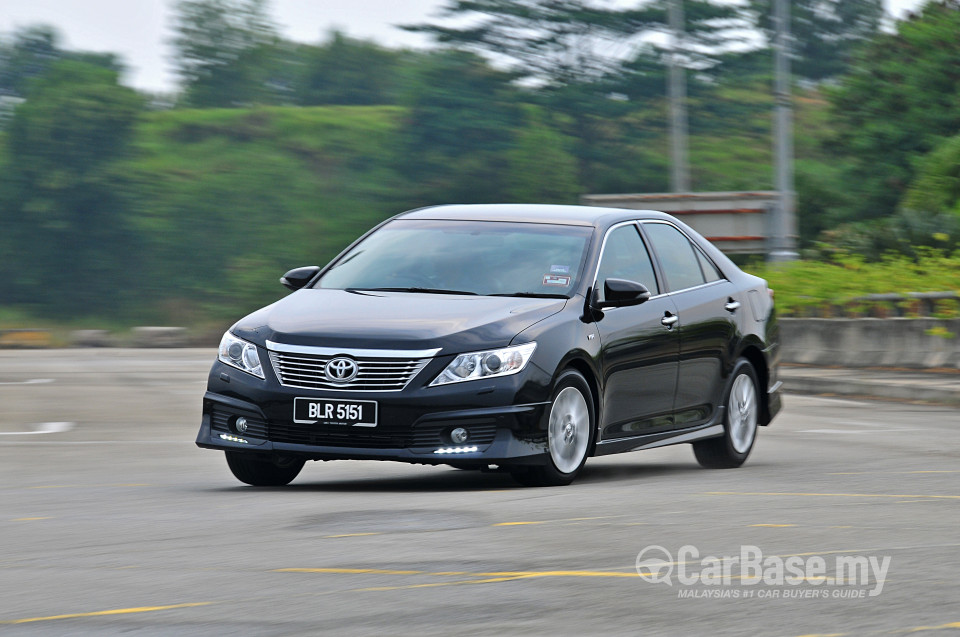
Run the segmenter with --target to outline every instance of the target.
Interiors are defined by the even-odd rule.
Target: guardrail
[[[215,346],[222,331],[194,330],[182,327],[134,327],[126,334],[113,334],[106,330],[94,329],[75,330],[68,333],[56,332],[49,329],[32,328],[0,329],[0,349],[13,348],[90,347],[174,348],[196,346]]]
[[[0,330],[0,348],[41,348],[50,347],[53,342],[52,336],[50,331],[45,329],[34,329],[26,328],[24,329],[8,329]]]

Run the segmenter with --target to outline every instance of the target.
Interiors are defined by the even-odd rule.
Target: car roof
[[[420,208],[397,216],[402,219],[441,220],[500,221],[602,227],[622,221],[636,219],[669,219],[668,215],[657,211],[569,205],[523,204],[466,204],[464,205],[444,205]]]

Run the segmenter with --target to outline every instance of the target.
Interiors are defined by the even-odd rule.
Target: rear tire
[[[750,454],[756,438],[757,424],[760,411],[760,400],[757,377],[752,365],[745,359],[739,359],[735,365],[725,399],[724,434],[720,437],[694,442],[693,447],[695,457],[701,466],[715,469],[736,468],[742,465]]]
[[[595,427],[592,395],[589,386],[583,376],[575,370],[566,370],[558,377],[547,419],[548,460],[545,465],[519,465],[507,468],[514,479],[524,486],[561,486],[569,484],[576,478],[584,465],[592,445]]]
[[[253,486],[283,486],[288,484],[298,475],[305,463],[304,460],[291,457],[282,458],[276,461],[272,460],[262,460],[252,454],[229,451],[225,451],[227,463],[234,476],[240,481]]]

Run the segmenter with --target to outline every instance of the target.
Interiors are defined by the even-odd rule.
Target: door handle
[[[661,320],[661,324],[666,327],[671,328],[678,322],[679,318],[675,315],[665,315]]]
[[[736,301],[731,298],[725,305],[725,309],[729,312],[734,312],[741,307],[740,302]]]

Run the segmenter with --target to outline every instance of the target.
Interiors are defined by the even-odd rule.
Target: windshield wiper
[[[421,293],[460,295],[472,295],[476,296],[477,292],[436,288],[416,287],[378,287],[376,288],[348,288],[344,291],[352,292],[359,291],[400,292]]]
[[[511,293],[493,293],[486,296],[503,297],[540,298],[553,298],[564,299],[568,298],[567,295],[555,293],[518,292]]]

